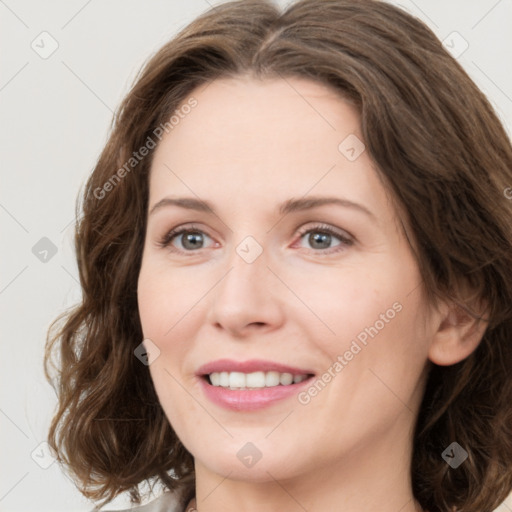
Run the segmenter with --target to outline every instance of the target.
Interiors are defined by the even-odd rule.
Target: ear
[[[448,303],[443,306],[440,311],[440,319],[438,329],[434,334],[429,347],[428,356],[431,361],[437,365],[446,366],[452,365],[461,361],[470,355],[478,346],[482,339],[488,324],[488,319],[476,319],[468,313],[465,309],[454,303]],[[480,302],[477,308],[473,309],[478,315],[482,317],[487,308]]]

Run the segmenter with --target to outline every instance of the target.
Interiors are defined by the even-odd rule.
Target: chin
[[[200,463],[210,471],[223,476],[229,475],[229,480],[245,481],[255,483],[263,483],[276,480],[274,479],[283,480],[294,476],[283,463],[283,459],[279,455],[271,460],[264,461],[264,456],[251,467],[246,467],[236,456],[233,458],[224,458],[220,461],[217,457],[213,460],[205,459]]]

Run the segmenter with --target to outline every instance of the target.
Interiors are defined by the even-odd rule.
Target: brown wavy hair
[[[494,510],[512,490],[512,202],[506,192],[512,185],[512,145],[488,100],[424,23],[396,7],[377,0],[301,0],[281,12],[267,0],[248,0],[223,3],[201,15],[148,60],[114,117],[109,138],[78,201],[75,245],[82,291],[82,302],[57,318],[49,329],[44,363],[46,375],[58,394],[58,405],[47,439],[85,497],[106,503],[122,492],[129,491],[132,503],[141,503],[140,483],[158,482],[170,490],[183,490],[187,500],[194,491],[193,457],[182,445],[159,404],[147,366],[133,356],[143,337],[137,305],[137,283],[144,241],[148,201],[148,179],[153,151],[134,165],[121,180],[113,182],[113,175],[122,168],[198,86],[219,78],[248,75],[258,78],[308,78],[334,88],[358,108],[366,148],[389,192],[408,219],[425,290],[432,304],[441,299],[452,300],[477,319],[479,312],[471,309],[476,299],[486,303],[488,326],[476,351],[459,363],[449,366],[431,365],[415,430],[411,471],[414,495],[424,509],[434,512],[448,511],[481,512]],[[450,468],[440,455],[454,440],[468,452],[468,459],[457,469]],[[54,364],[52,355],[57,347],[59,360]]]

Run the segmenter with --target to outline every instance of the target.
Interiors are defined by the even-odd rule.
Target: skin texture
[[[450,365],[467,357],[476,347],[484,331],[445,303],[432,312],[424,301],[418,268],[395,211],[366,151],[352,162],[337,147],[350,134],[362,139],[357,110],[322,84],[298,78],[259,81],[248,77],[217,80],[192,92],[198,103],[161,141],[155,152],[151,170],[148,212],[165,197],[193,197],[211,202],[216,214],[163,205],[149,215],[138,289],[139,308],[144,335],[161,351],[149,368],[160,402],[174,430],[195,459],[197,508],[200,512],[275,510],[301,511],[342,510],[349,512],[368,510],[411,512],[419,509],[412,496],[410,481],[411,439],[430,361]],[[229,411],[207,400],[194,373],[202,364],[225,357],[241,361],[258,358],[310,369],[320,378],[350,348],[353,340],[397,303],[402,307],[385,324],[330,382],[305,405],[294,396],[254,412]],[[368,216],[356,209],[331,204],[280,216],[277,205],[291,198],[315,195],[344,198],[367,207],[375,217]],[[182,234],[175,237],[166,248],[158,243],[171,229],[189,223],[203,234],[193,247]],[[264,252],[249,264],[237,252],[238,245],[251,235]],[[262,453],[261,459],[248,469],[236,454],[249,441]],[[324,233],[318,224],[328,225],[350,240],[348,244],[336,238],[315,244],[314,233]],[[303,227],[314,231],[301,236],[297,231]]]

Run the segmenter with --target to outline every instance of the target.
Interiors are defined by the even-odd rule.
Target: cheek
[[[427,335],[422,332],[420,318],[422,307],[417,294],[399,297],[392,292],[372,298],[372,294],[361,296],[361,304],[354,302],[343,310],[334,326],[338,336],[316,336],[317,340],[327,357],[328,365],[319,377],[326,385],[312,386],[299,398],[310,418],[318,418],[318,427],[328,439],[337,439],[339,446],[351,446],[356,440],[364,444],[368,439],[381,437],[399,417],[407,419],[418,406],[422,395],[421,381],[427,358]],[[326,448],[325,457],[329,456],[331,445]]]
[[[157,331],[155,331],[155,320],[160,317],[160,313],[158,309],[161,293],[159,289],[158,282],[155,277],[155,273],[151,271],[151,267],[149,266],[144,256],[138,279],[137,296],[139,314],[144,335],[145,338],[152,338]]]
[[[142,265],[138,281],[138,308],[143,332],[145,337],[163,340],[169,338],[175,325],[178,325],[197,298],[194,292],[194,288],[183,274],[179,271],[171,273],[160,265],[148,261]]]
[[[374,380],[380,377],[397,391],[405,396],[413,390],[427,360],[429,339],[424,320],[426,309],[421,293],[421,279],[413,259],[400,258],[400,266],[395,262],[399,259],[385,259],[369,268],[354,268],[336,272],[331,269],[329,278],[318,275],[314,282],[315,286],[306,285],[302,288],[311,310],[316,314],[310,322],[303,321],[302,326],[333,365],[342,358],[342,368],[338,365],[330,371],[338,375],[342,373],[354,383],[368,376]]]
[[[155,343],[159,350],[159,356],[148,366],[159,400],[170,420],[173,415],[172,411],[184,406],[184,401],[188,409],[192,405],[183,390],[181,383],[187,386],[196,385],[190,374],[186,374],[186,379],[192,379],[192,382],[183,382],[184,376],[181,372],[186,354],[191,345],[182,341],[190,338],[190,334],[187,330],[194,317],[194,309],[190,309],[197,300],[197,293],[187,280],[186,273],[174,272],[172,275],[147,259],[142,265],[138,281],[138,307],[144,338],[148,338]]]
[[[394,278],[393,268],[384,271],[386,265],[375,265],[376,271],[370,271],[366,268],[325,269],[320,273],[296,278],[293,286],[312,314],[307,314],[309,330],[314,326],[317,333],[316,338],[322,340],[327,352],[338,355],[339,351],[347,349],[353,339],[357,339],[363,346],[370,340],[393,325],[398,323],[403,309],[405,294],[398,280]]]

